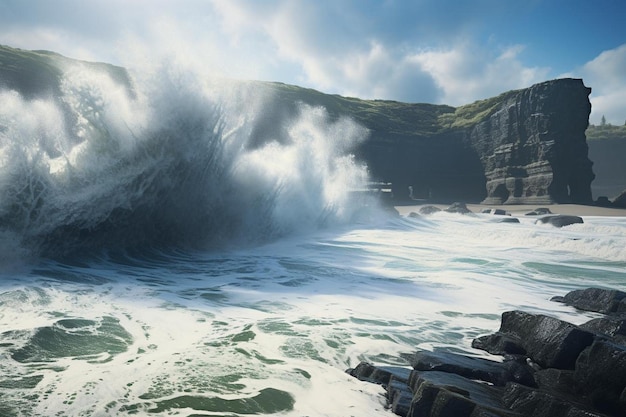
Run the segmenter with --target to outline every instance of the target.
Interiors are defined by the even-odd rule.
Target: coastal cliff
[[[368,129],[370,136],[351,152],[367,164],[373,182],[391,183],[395,200],[424,199],[445,202],[461,200],[494,204],[592,203],[591,184],[594,178],[585,135],[591,106],[588,97],[591,90],[579,79],[560,79],[540,83],[525,89],[507,92],[495,97],[456,108],[451,106],[378,100],[366,100],[325,94],[314,90],[278,83],[252,81],[248,83],[269,99],[264,113],[257,118],[253,134],[255,143],[259,145],[271,140],[280,140],[281,134],[298,110],[297,103],[324,107],[330,119],[350,117]],[[55,96],[64,75],[63,68],[75,60],[48,51],[28,51],[0,46],[0,89],[15,90],[27,99]],[[108,64],[79,62],[93,69],[106,73],[116,82],[125,86],[132,97],[132,81],[125,69]]]
[[[469,129],[469,142],[479,155],[485,172],[487,196],[484,202],[488,204],[511,204],[534,203],[539,204],[562,203],[590,203],[592,199],[590,184],[594,178],[585,135],[591,107],[588,97],[592,89],[583,86],[582,80],[572,79],[561,79],[542,83],[503,97],[493,113]]]

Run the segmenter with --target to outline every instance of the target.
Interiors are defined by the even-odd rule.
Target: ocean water
[[[259,94],[250,84],[210,79],[170,63],[147,73],[133,74],[133,92],[114,83],[106,74],[68,66],[61,97],[27,100],[14,91],[0,91],[0,334],[0,416],[109,416],[140,415],[229,416],[264,415],[305,416],[386,415],[382,387],[357,381],[344,372],[364,360],[379,364],[407,365],[401,355],[419,349],[441,349],[488,357],[470,346],[473,338],[497,330],[501,313],[513,309],[549,314],[580,324],[594,316],[548,300],[573,289],[596,286],[626,290],[626,217],[584,217],[585,223],[558,229],[522,217],[520,224],[494,223],[493,216],[440,213],[420,218],[398,217],[361,194],[347,192],[367,186],[368,169],[349,153],[368,133],[350,120],[332,120],[323,108],[300,107],[297,115],[276,128],[275,136],[259,144],[254,130],[272,104],[272,97]]]

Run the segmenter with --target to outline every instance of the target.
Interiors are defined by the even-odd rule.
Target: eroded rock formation
[[[592,199],[590,186],[594,176],[589,158],[585,134],[591,107],[588,97],[592,89],[584,86],[581,79],[559,79],[538,84],[510,95],[501,102],[493,113],[470,129],[470,142],[480,156],[486,179],[486,204],[555,203],[573,202],[578,203],[591,203]]]

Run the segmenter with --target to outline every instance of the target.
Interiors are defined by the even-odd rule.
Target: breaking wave
[[[256,134],[259,125],[268,123],[266,115],[272,111],[273,97],[254,83],[212,79],[165,64],[148,73],[134,74],[129,85],[120,84],[106,73],[77,63],[66,68],[58,96],[25,100],[17,91],[0,90],[0,174],[0,241],[17,252],[22,249],[49,256],[65,255],[84,249],[174,245],[201,247],[243,242],[254,243],[304,230],[346,222],[357,208],[347,190],[363,187],[367,180],[367,168],[354,159],[350,150],[368,135],[365,129],[348,119],[331,120],[324,109],[300,104],[294,116],[284,118],[261,139]]]

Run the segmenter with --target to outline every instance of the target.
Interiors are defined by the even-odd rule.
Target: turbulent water
[[[297,416],[386,415],[381,387],[357,381],[343,371],[359,362],[406,365],[401,354],[420,349],[442,349],[485,355],[470,348],[472,338],[498,329],[501,312],[516,308],[552,314],[579,324],[591,316],[548,300],[578,287],[603,286],[626,290],[626,217],[585,217],[585,223],[558,229],[523,219],[521,224],[493,223],[488,216],[440,213],[426,218],[394,217],[351,190],[364,188],[367,181],[367,169],[349,154],[368,133],[349,120],[330,120],[324,109],[300,106],[295,117],[276,127],[276,137],[259,143],[254,130],[272,104],[272,97],[259,95],[251,85],[212,80],[169,66],[133,77],[133,90],[115,83],[105,74],[69,66],[59,97],[26,100],[13,90],[0,93],[0,416],[198,415],[219,416],[270,414]]]

